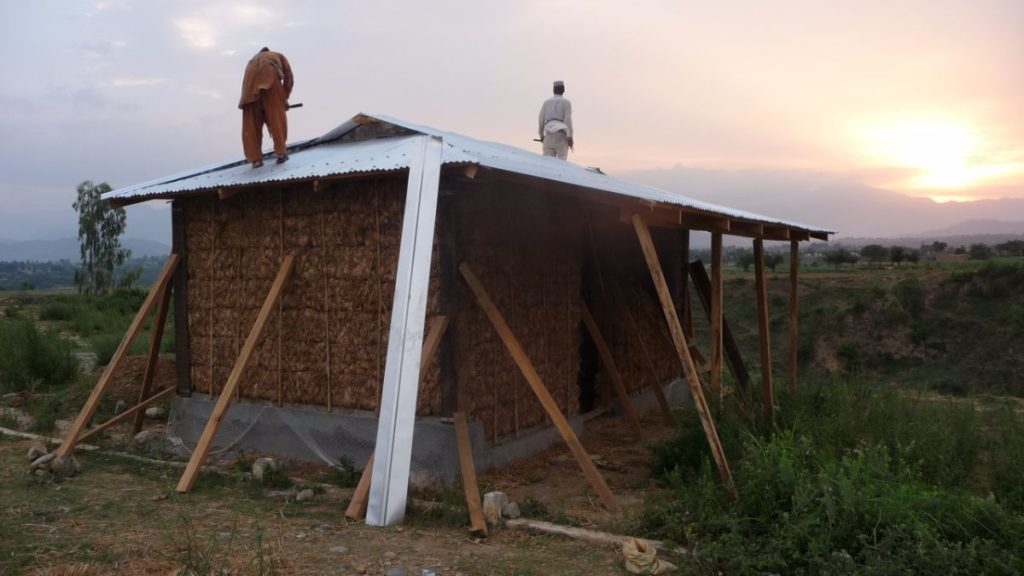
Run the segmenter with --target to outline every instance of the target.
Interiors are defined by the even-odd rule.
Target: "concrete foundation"
[[[242,401],[232,403],[223,420],[210,452],[213,458],[243,450],[303,461],[336,464],[343,455],[360,467],[364,466],[373,450],[377,428],[377,417],[371,412],[337,410],[330,412],[306,406],[274,405]],[[448,420],[435,417],[417,418],[414,434],[411,469],[415,485],[419,479],[447,484],[460,477],[460,467],[453,426]],[[482,423],[471,420],[469,424],[475,464],[479,472],[498,467],[564,443],[554,427],[538,427],[520,432],[520,437],[504,439],[492,447],[487,440]],[[195,447],[217,400],[202,394],[194,394],[191,398],[178,397],[173,400],[169,416],[168,433],[181,438],[188,448]],[[671,404],[680,404],[690,401],[685,381],[678,379],[666,383],[664,388]],[[631,398],[637,412],[659,409],[652,389]],[[584,434],[582,417],[569,416],[569,423],[578,436]]]

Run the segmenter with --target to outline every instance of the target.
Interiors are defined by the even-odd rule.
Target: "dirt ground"
[[[439,575],[564,575],[625,574],[619,549],[498,527],[485,539],[473,539],[466,528],[423,513],[410,513],[404,526],[378,530],[344,518],[343,511],[352,489],[330,488],[308,503],[267,496],[249,480],[204,473],[191,494],[179,495],[173,490],[181,470],[79,451],[83,474],[59,483],[38,484],[25,474],[28,441],[0,436],[0,574],[174,574],[186,568],[202,573],[261,574],[383,574],[398,566],[411,576],[431,567]],[[614,516],[603,509],[567,448],[560,447],[502,469],[480,475],[481,486],[504,491],[519,503],[530,497],[543,504],[550,520],[620,533],[630,512],[637,510],[653,486],[648,478],[646,442],[667,435],[671,429],[654,414],[644,419],[645,441],[636,441],[625,422],[605,417],[589,422],[582,442],[602,467],[601,472],[626,511]]]

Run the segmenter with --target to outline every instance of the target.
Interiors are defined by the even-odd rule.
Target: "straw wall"
[[[579,364],[580,282],[584,212],[577,200],[528,189],[488,184],[458,194],[456,204],[459,256],[474,269],[563,413],[578,413],[577,373]],[[473,296],[460,279],[456,297],[461,304],[457,320],[456,368],[460,405],[483,423],[492,442],[545,422],[546,414]]]
[[[224,200],[209,196],[183,199],[189,280],[188,291],[192,388],[202,393],[218,393],[225,383],[280,265],[283,254],[297,254],[296,265],[243,377],[239,393],[242,398],[373,411],[377,406],[384,367],[405,196],[405,178],[387,178],[326,184],[315,190],[312,182],[243,191]],[[438,370],[433,365],[419,394],[419,414],[435,414],[441,409]],[[428,318],[437,308],[438,278],[432,274]]]

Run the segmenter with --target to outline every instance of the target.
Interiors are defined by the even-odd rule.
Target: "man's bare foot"
[[[280,156],[277,157],[276,162],[279,164],[286,162],[289,158],[289,157],[287,154]]]

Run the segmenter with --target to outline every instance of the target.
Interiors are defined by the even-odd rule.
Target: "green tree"
[[[974,243],[976,244],[971,244],[968,250],[968,258],[971,260],[985,260],[991,258],[993,255],[993,249],[986,244],[982,243]]]
[[[825,253],[824,258],[826,263],[834,265],[835,269],[839,270],[840,266],[847,263],[854,264],[859,260],[859,256],[844,248],[833,250]]]
[[[767,251],[764,255],[764,264],[774,272],[776,271],[776,267],[784,261],[785,259],[783,255],[779,253],[767,253]]]
[[[889,252],[890,256],[890,260],[895,264],[900,265],[900,263],[906,259],[908,250],[904,247],[895,245],[890,247]]]
[[[944,252],[948,246],[947,242],[935,241],[931,244],[933,251],[937,253]]]
[[[75,278],[79,293],[91,294],[104,292],[112,287],[114,268],[130,257],[130,250],[120,247],[120,237],[126,229],[126,214],[124,208],[114,208],[101,196],[112,189],[107,183],[94,184],[90,181],[84,181],[77,186],[77,199],[72,206],[79,214],[79,232],[78,237],[80,244],[81,264]]]
[[[754,257],[751,249],[739,249],[734,252],[734,259],[737,265],[743,268],[744,272],[749,271],[750,267],[754,262]]]
[[[879,244],[870,244],[861,248],[860,252],[860,256],[872,262],[881,262],[887,259],[890,253],[889,249]]]

